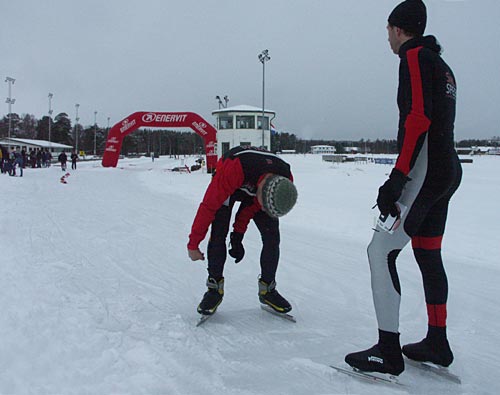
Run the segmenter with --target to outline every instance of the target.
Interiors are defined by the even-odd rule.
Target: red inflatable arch
[[[167,112],[135,112],[113,126],[109,132],[102,161],[102,167],[116,167],[121,149],[124,137],[141,127],[162,128],[170,128],[189,127],[204,139],[205,144],[207,171],[212,172],[215,168],[217,160],[216,145],[216,129],[208,123],[199,115],[191,112],[177,112],[173,113]]]

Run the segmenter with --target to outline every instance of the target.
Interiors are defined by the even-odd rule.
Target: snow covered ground
[[[408,366],[399,379],[406,387],[362,382],[333,371],[327,364],[343,364],[344,354],[371,346],[376,340],[377,331],[371,296],[366,247],[371,238],[377,189],[391,168],[384,165],[347,163],[334,165],[322,162],[320,156],[285,156],[292,166],[299,192],[298,206],[281,221],[282,239],[281,262],[277,277],[278,289],[292,302],[296,325],[261,311],[257,296],[258,259],[261,245],[256,228],[252,224],[244,240],[247,255],[239,265],[227,261],[225,298],[216,315],[202,327],[196,327],[196,307],[205,290],[206,264],[189,262],[186,251],[187,238],[195,212],[211,176],[202,172],[187,174],[167,171],[181,162],[170,158],[121,160],[117,169],[103,168],[96,162],[83,162],[67,179],[67,184],[60,183],[61,168],[26,169],[23,179],[0,175],[0,394],[326,394],[351,393],[493,394],[500,365],[497,349],[500,345],[499,283],[500,157],[474,157],[474,164],[464,164],[463,184],[452,201],[443,252],[449,279],[449,337],[456,359],[450,370],[462,378],[461,386]],[[400,255],[398,265],[403,294],[400,331],[403,343],[421,340],[426,331],[426,312],[420,274],[409,247]]]

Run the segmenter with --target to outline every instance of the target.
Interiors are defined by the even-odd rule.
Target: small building
[[[217,139],[217,151],[219,158],[232,148],[238,146],[251,146],[262,147],[269,150],[271,146],[271,138],[270,123],[275,116],[275,112],[270,110],[264,110],[264,128],[262,128],[262,118],[263,112],[261,108],[245,105],[241,105],[232,107],[219,109],[212,112],[216,119]]]
[[[311,153],[314,154],[334,154],[336,153],[336,149],[334,146],[326,145],[314,145],[316,146],[311,146]]]
[[[486,146],[473,146],[472,149],[472,155],[498,155],[498,147]]]
[[[360,152],[360,148],[355,146],[346,146],[348,147],[343,147],[345,153],[356,154],[358,154]]]
[[[13,148],[18,148],[27,152],[31,150],[41,149],[44,150],[48,149],[53,155],[58,154],[64,150],[69,151],[73,149],[73,147],[68,145],[57,143],[51,142],[44,140],[25,139],[19,138],[4,138],[0,140],[0,145],[7,148],[9,151]]]

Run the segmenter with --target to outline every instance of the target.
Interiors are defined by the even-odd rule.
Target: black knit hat
[[[297,200],[297,191],[295,186],[288,178],[277,175],[272,175],[264,181],[262,189],[263,210],[269,215],[274,218],[278,218],[288,213],[294,206]]]
[[[423,35],[425,30],[427,17],[425,4],[420,0],[406,0],[396,6],[389,16],[388,21],[391,26],[399,27],[409,33],[412,33],[418,35]]]

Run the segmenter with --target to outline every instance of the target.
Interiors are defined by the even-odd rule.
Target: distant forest
[[[154,129],[140,129],[125,137],[122,147],[122,153],[126,155],[140,154],[154,152],[159,155],[188,155],[204,153],[204,140],[194,132]],[[301,139],[292,133],[284,132],[272,133],[271,140],[271,151],[294,150],[298,153],[306,153],[311,151],[311,146],[318,145],[328,145],[335,146],[337,154],[347,152],[352,147],[357,147],[360,153],[397,153],[397,145],[396,140],[387,140],[383,139],[350,141],[307,139]],[[95,140],[97,155],[103,155],[108,129],[95,125],[89,126],[73,125],[67,113],[61,113],[50,119],[51,127],[50,141],[75,146],[76,136],[78,134],[78,149],[89,153],[93,152]],[[13,113],[10,120],[11,137],[34,139],[49,140],[49,116],[43,116],[40,120],[29,114],[20,115]],[[493,137],[489,139],[470,139],[458,141],[456,147],[489,146],[500,147],[500,137]],[[0,119],[0,138],[8,137],[9,119],[7,115]]]

